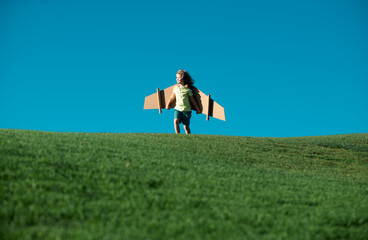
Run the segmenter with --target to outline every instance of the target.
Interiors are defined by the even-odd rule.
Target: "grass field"
[[[289,138],[260,138],[196,135],[147,134],[61,133],[0,129],[0,239],[304,239],[368,239],[368,134]]]

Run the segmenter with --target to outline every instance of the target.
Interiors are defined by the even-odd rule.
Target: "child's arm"
[[[176,97],[175,93],[173,93],[169,99],[165,107],[165,108],[169,110],[170,108],[170,106],[172,102]]]
[[[197,104],[197,103],[193,96],[190,96],[190,99],[196,110],[196,113],[199,114],[201,113],[201,111]]]

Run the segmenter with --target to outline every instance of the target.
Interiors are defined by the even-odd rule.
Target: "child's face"
[[[178,84],[182,84],[183,83],[183,79],[181,78],[180,74],[176,74],[176,80]]]

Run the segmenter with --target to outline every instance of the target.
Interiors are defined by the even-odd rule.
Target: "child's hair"
[[[192,85],[194,85],[194,81],[188,72],[184,70],[180,69],[181,70],[178,70],[177,74],[179,74],[181,78],[183,78],[184,81],[184,85],[191,89],[195,86]]]

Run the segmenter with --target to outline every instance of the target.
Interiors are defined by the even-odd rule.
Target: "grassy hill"
[[[196,135],[146,134],[59,133],[0,129],[0,239],[261,239],[368,239],[368,134],[290,138],[260,138]]]

